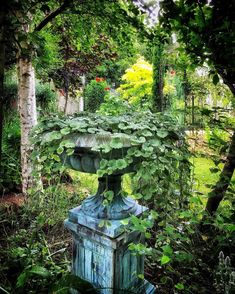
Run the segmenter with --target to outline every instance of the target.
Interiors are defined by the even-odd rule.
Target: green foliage
[[[235,289],[235,270],[233,266],[232,268],[230,256],[225,257],[223,252],[221,251],[219,254],[219,263],[215,272],[215,280],[214,282],[216,290],[217,293],[221,293],[230,294],[234,293]]]
[[[69,209],[80,201],[81,192],[78,184],[76,192],[69,189],[65,185],[58,183],[59,178],[54,180],[54,184],[50,183],[42,193],[32,193],[30,197],[23,207],[19,207],[12,213],[0,206],[2,221],[0,225],[0,230],[5,234],[1,234],[0,263],[0,276],[2,289],[10,293],[24,293],[27,287],[27,293],[69,293],[70,288],[87,291],[90,293],[95,293],[93,287],[85,281],[68,273],[71,259],[70,252],[70,239],[63,226],[63,221],[67,215]]]
[[[189,54],[194,64],[201,65],[205,62],[212,68],[213,83],[217,84],[218,80],[217,72],[218,72],[230,89],[233,94],[235,93],[234,88],[232,84],[234,80],[234,58],[233,43],[235,36],[235,27],[233,13],[235,6],[234,2],[229,0],[221,1],[201,1],[200,3],[195,1],[175,1],[165,0],[161,2],[161,12],[160,23],[169,34],[173,31],[178,33],[178,40],[183,43],[187,53]]]
[[[17,114],[14,112],[5,119],[4,125],[2,153],[2,160],[1,165],[2,167],[3,177],[0,177],[0,190],[5,189],[9,190],[14,189],[19,186],[21,182],[20,167],[20,127],[19,118]]]
[[[131,68],[127,69],[125,74],[122,77],[123,83],[118,90],[120,93],[122,98],[128,101],[132,105],[141,107],[148,108],[151,95],[152,79],[152,66],[146,61],[141,56],[137,61]]]
[[[85,87],[84,92],[85,108],[87,111],[94,112],[99,109],[100,105],[104,102],[104,98],[107,93],[107,89],[108,87],[106,82],[102,80],[97,80],[99,81],[93,80]]]
[[[6,82],[4,86],[4,97],[5,95],[4,104],[4,110],[6,114],[10,112],[10,110],[13,108],[14,104],[16,109],[17,103],[17,83],[15,82]]]
[[[120,96],[115,93],[113,95],[111,94],[106,94],[104,98],[104,102],[101,104],[99,109],[97,112],[102,115],[111,115],[115,116],[125,114],[123,113],[129,112],[131,108],[129,104],[127,102],[120,98]]]
[[[104,144],[96,146],[93,149],[103,155],[103,159],[100,163],[100,168],[97,173],[99,177],[112,173],[127,166],[132,163],[135,167],[136,173],[132,176],[133,184],[133,191],[132,195],[143,203],[146,202],[164,218],[163,227],[171,220],[175,211],[187,206],[187,200],[189,193],[189,167],[187,147],[184,142],[184,134],[176,123],[170,116],[158,114],[152,114],[151,112],[141,113],[136,113],[132,112],[121,116],[103,116],[92,114],[83,113],[75,117],[64,118],[60,117],[53,117],[42,120],[34,132],[33,137],[35,148],[33,155],[35,162],[45,175],[51,176],[51,172],[63,168],[65,168],[59,157],[62,152],[72,154],[75,146],[73,139],[73,134],[98,134],[111,139]],[[144,219],[142,221],[135,218],[130,219],[134,228],[144,232],[147,237],[149,236],[148,230],[153,226],[154,222],[158,215],[154,210],[150,213],[152,221],[148,221]],[[117,160],[109,159],[109,155],[116,149],[123,149],[123,158]],[[125,150],[125,144],[131,145],[127,152]],[[173,206],[174,212],[169,208]],[[108,195],[109,201],[112,195]],[[161,210],[165,211],[162,216]]]
[[[57,102],[56,100],[56,96],[55,92],[51,89],[50,85],[46,83],[42,84],[43,83],[37,83],[36,88],[36,94],[37,104],[41,109],[43,111],[50,111],[54,110],[55,112]]]

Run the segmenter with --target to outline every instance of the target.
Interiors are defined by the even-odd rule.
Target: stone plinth
[[[109,220],[108,226],[99,227],[101,220],[88,217],[82,213],[79,207],[70,211],[69,218],[65,221],[65,225],[71,232],[73,236],[73,258],[72,273],[90,282],[102,294],[122,294],[126,293],[141,294],[150,294],[155,293],[155,288],[147,281],[137,277],[144,274],[144,255],[135,255],[127,248],[130,243],[144,243],[144,236],[138,232],[125,232],[122,224],[120,220]],[[147,209],[144,207],[140,206],[139,215]],[[75,290],[73,293],[77,293]]]

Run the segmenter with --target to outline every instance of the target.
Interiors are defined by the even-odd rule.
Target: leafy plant
[[[151,96],[152,78],[152,66],[142,57],[140,57],[135,64],[132,65],[132,67],[128,68],[125,73],[122,77],[123,83],[118,90],[120,93],[122,98],[126,100],[131,104],[135,106],[145,107],[149,105]]]
[[[215,275],[215,286],[217,293],[231,294],[234,293],[235,289],[235,273],[234,269],[231,265],[231,261],[229,256],[225,257],[223,252],[221,251],[219,254],[219,262]]]
[[[99,109],[100,105],[104,102],[104,98],[107,93],[108,89],[109,89],[107,83],[101,78],[96,78],[96,80],[92,80],[86,87],[84,91],[85,108],[87,111],[94,112],[98,109]]]
[[[0,178],[0,190],[4,188],[8,190],[14,189],[21,184],[20,167],[20,133],[19,118],[14,111],[5,121],[4,126],[3,139],[2,162],[1,161],[2,171],[4,176]]]
[[[51,172],[65,168],[60,158],[60,154],[65,153],[69,155],[73,154],[75,145],[73,138],[73,134],[98,134],[102,136],[112,138],[105,143],[94,147],[94,151],[98,152],[104,156],[100,163],[100,168],[97,173],[99,177],[127,167],[130,163],[134,163],[136,172],[132,178],[133,182],[133,197],[140,200],[142,203],[147,202],[149,206],[160,213],[162,211],[161,216],[164,220],[164,225],[171,217],[170,208],[173,204],[175,209],[179,209],[187,204],[187,198],[189,194],[189,166],[187,146],[184,142],[184,136],[182,130],[170,116],[148,112],[144,113],[134,113],[132,112],[121,116],[104,116],[84,113],[76,116],[67,118],[59,117],[52,117],[42,120],[33,133],[33,141],[35,145],[35,149],[33,153],[33,157],[39,169],[51,177]],[[117,160],[109,159],[109,155],[116,149],[123,149],[123,158]],[[156,217],[153,210],[151,224],[144,222],[138,226],[138,230],[142,229],[143,232],[147,233],[147,229],[152,226]],[[125,145],[127,142],[130,146],[126,152]],[[107,197],[106,201],[110,201],[112,197]]]
[[[96,112],[103,115],[115,115],[113,116],[121,115],[125,113],[130,111],[131,107],[127,102],[120,98],[120,96],[116,94],[106,94],[105,98],[104,96],[104,101],[100,106],[99,110]]]
[[[46,84],[38,83],[36,87],[36,97],[38,105],[43,110],[55,110],[56,104],[56,97],[55,93],[51,88],[49,84]]]

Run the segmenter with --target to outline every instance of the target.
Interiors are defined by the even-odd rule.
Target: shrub
[[[56,96],[55,92],[51,89],[49,84],[44,84],[38,83],[36,86],[36,97],[38,106],[43,110],[51,109],[49,110],[55,110],[54,108],[56,100]]]
[[[2,160],[1,164],[4,177],[0,177],[0,189],[5,188],[12,189],[19,185],[21,181],[20,176],[20,127],[18,114],[17,116],[15,112],[8,116],[8,117],[5,121],[4,125],[3,140]]]
[[[86,87],[84,91],[85,109],[86,110],[90,112],[94,112],[99,109],[100,105],[104,102],[104,98],[107,93],[107,92],[109,89],[106,82],[101,78],[96,78],[96,80],[92,80]]]

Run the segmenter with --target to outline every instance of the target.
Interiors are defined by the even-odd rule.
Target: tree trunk
[[[228,153],[225,165],[220,175],[220,177],[214,188],[209,194],[208,196],[209,196],[206,207],[206,211],[211,215],[213,215],[216,211],[220,203],[223,199],[225,195],[227,189],[230,183],[231,179],[232,178],[235,166],[235,131],[234,131]]]
[[[5,57],[5,40],[4,38],[5,26],[4,24],[5,14],[3,9],[1,9],[0,14],[0,177],[2,172],[1,166],[2,162],[2,145],[3,125],[3,118],[4,112],[3,114],[4,95],[4,77]]]
[[[22,179],[22,192],[26,195],[29,188],[31,188],[33,184],[32,169],[33,171],[32,164],[30,158],[32,147],[29,138],[30,132],[37,122],[36,104],[35,87],[35,78],[34,69],[30,58],[20,54],[18,58],[18,80],[19,84],[18,87],[19,109],[21,124],[21,157]]]
[[[191,108],[192,112],[192,118],[191,122],[193,127],[194,127],[195,121],[195,105],[194,101],[195,103],[194,95],[191,96],[192,104],[192,110]]]
[[[164,111],[164,101],[163,88],[164,84],[163,79],[163,52],[163,46],[164,45],[160,44],[154,47],[153,52],[153,78],[152,95],[152,99],[153,107],[152,105],[153,110],[157,112],[161,112]]]

